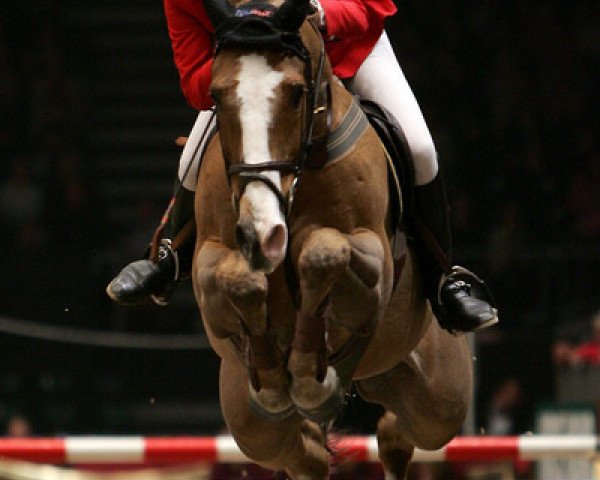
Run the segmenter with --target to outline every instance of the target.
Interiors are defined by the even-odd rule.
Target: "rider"
[[[433,141],[419,106],[398,63],[384,29],[384,20],[397,11],[392,0],[310,0],[316,10],[314,16],[325,39],[327,52],[335,75],[344,80],[353,93],[386,107],[394,116],[403,130],[414,160],[416,186],[414,215],[410,235],[415,238],[414,245],[423,278],[423,288],[441,326],[450,331],[471,331],[487,327],[497,322],[496,310],[486,302],[472,295],[470,282],[449,269],[450,232],[446,194]],[[204,140],[204,133],[214,120],[210,109],[213,103],[209,93],[213,52],[214,31],[201,0],[164,0],[165,12],[176,65],[180,76],[182,90],[188,102],[200,111],[181,155],[171,220],[171,234],[179,240],[175,249],[169,240],[163,240],[158,250],[158,260],[142,259],[127,265],[107,287],[107,294],[118,304],[131,305],[146,302],[150,297],[158,304],[165,304],[184,272],[190,270],[195,241],[189,225],[193,220],[193,200],[198,167]]]

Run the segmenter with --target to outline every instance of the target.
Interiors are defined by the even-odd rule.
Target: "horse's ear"
[[[217,29],[222,23],[233,15],[234,11],[233,7],[228,0],[202,0],[204,4],[207,14],[214,28]]]
[[[307,16],[313,12],[313,8],[309,0],[286,0],[281,6],[276,13],[273,20],[275,26],[281,30],[290,31],[297,31],[303,23]]]

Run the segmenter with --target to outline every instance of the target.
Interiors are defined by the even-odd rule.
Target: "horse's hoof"
[[[322,385],[329,390],[329,395],[320,404],[313,406],[301,401],[292,394],[292,398],[295,402],[298,413],[308,419],[320,424],[334,419],[342,408],[344,404],[344,399],[345,395],[336,372],[332,367],[328,367],[327,375]]]
[[[288,417],[296,412],[296,407],[290,399],[288,395],[268,389],[262,389],[258,393],[251,384],[249,387],[249,404],[253,412],[262,418],[268,421],[277,421]]]
[[[317,423],[323,423],[332,420],[338,415],[344,404],[344,394],[342,390],[340,390],[333,393],[323,404],[311,409],[304,409],[297,407],[298,413],[302,416]]]

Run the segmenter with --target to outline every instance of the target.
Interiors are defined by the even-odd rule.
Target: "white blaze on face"
[[[237,96],[240,106],[239,113],[242,136],[242,156],[245,164],[254,164],[272,161],[269,149],[269,128],[272,122],[272,101],[275,96],[276,87],[283,81],[284,73],[275,70],[269,65],[264,57],[256,54],[241,56],[237,90]],[[283,259],[287,245],[287,234],[283,243],[268,241],[275,228],[285,226],[277,198],[266,185],[260,182],[251,182],[244,191],[244,198],[251,204],[252,220],[265,254],[272,264],[277,264]],[[276,171],[265,171],[261,173],[270,179],[281,190],[280,174]]]

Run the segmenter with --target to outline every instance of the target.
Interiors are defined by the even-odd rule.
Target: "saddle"
[[[388,154],[388,172],[391,209],[391,230],[395,238],[398,231],[407,233],[407,224],[412,217],[414,225],[414,207],[415,179],[413,159],[405,136],[402,129],[392,114],[383,107],[369,100],[359,99],[359,103],[369,122],[379,136]],[[462,267],[452,267],[451,274],[455,279],[463,281],[471,285],[473,297],[484,300],[495,308],[496,302],[490,290],[485,282],[472,272]],[[394,284],[395,286],[403,266],[403,260],[395,258],[394,263]],[[428,248],[440,250],[436,239],[430,235]],[[409,241],[413,238],[409,232]]]
[[[388,173],[391,209],[391,231],[395,233],[396,229],[405,230],[404,220],[412,211],[414,203],[414,194],[415,178],[413,161],[404,132],[398,122],[390,112],[380,105],[370,100],[358,99],[359,103],[369,122],[379,136],[388,154]]]

